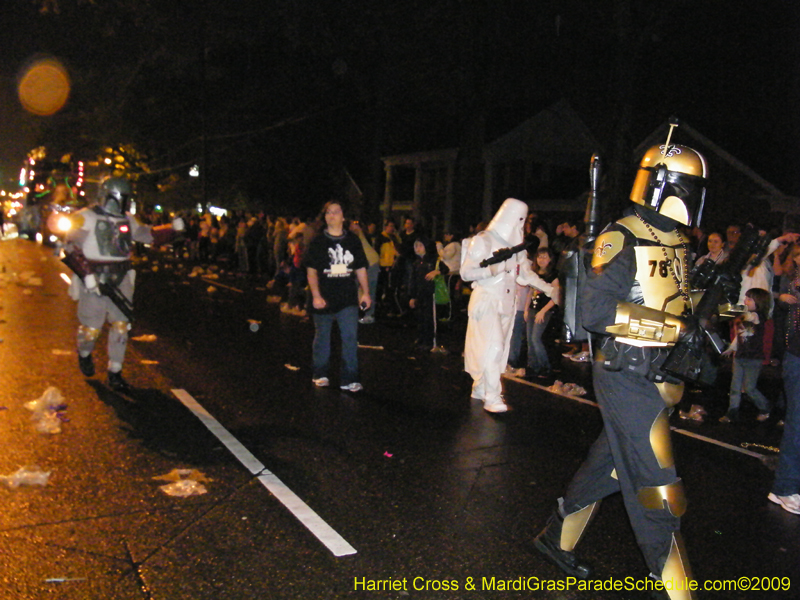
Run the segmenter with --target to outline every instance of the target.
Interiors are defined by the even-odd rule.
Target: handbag
[[[447,283],[444,276],[441,273],[434,278],[435,290],[434,295],[436,305],[450,304],[450,295]],[[439,269],[440,260],[437,260],[436,265],[436,270]]]

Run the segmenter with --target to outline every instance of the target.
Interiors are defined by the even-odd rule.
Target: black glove
[[[719,269],[715,262],[710,260],[707,260],[692,270],[690,276],[690,287],[694,290],[706,289]]]
[[[722,286],[724,291],[724,295],[731,304],[735,304],[738,302],[741,286],[741,275],[739,274],[732,276],[727,273],[720,274],[719,282]]]
[[[679,334],[679,342],[686,342],[694,339],[700,333],[702,328],[697,317],[693,315],[686,315],[680,318],[683,324],[683,326]]]

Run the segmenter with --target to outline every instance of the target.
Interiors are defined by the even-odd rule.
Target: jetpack
[[[584,238],[578,248],[565,251],[562,257],[560,276],[563,293],[562,307],[563,311],[563,326],[562,337],[563,341],[568,343],[588,341],[588,333],[582,326],[578,303],[585,284],[587,270],[590,266],[596,238],[600,230],[600,210],[598,192],[601,164],[600,157],[595,153],[591,158],[590,169],[590,185],[591,189],[587,204],[584,220],[585,224],[585,231]]]

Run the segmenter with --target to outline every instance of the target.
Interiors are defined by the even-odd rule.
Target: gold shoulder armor
[[[591,265],[593,269],[607,264],[624,248],[625,235],[619,231],[607,231],[599,235],[596,240]]]

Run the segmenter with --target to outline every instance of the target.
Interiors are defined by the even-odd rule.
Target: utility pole
[[[201,188],[201,196],[203,211],[207,210],[208,204],[208,192],[207,188],[208,174],[207,124],[207,87],[206,83],[207,73],[207,49],[206,45],[207,27],[207,2],[204,0],[201,4],[200,35],[199,37],[201,46],[200,67],[200,92],[201,114],[201,164],[200,168]]]

